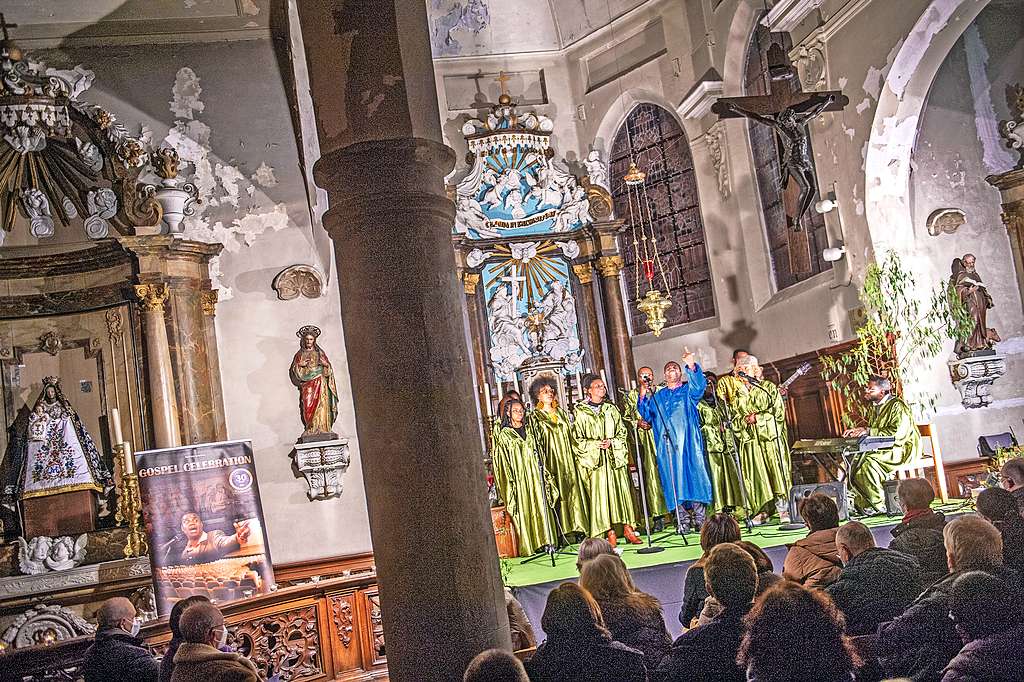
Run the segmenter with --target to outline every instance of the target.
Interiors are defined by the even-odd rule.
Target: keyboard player
[[[871,375],[868,380],[864,396],[870,404],[868,425],[843,432],[844,437],[877,436],[887,436],[896,439],[892,447],[859,454],[855,462],[852,486],[855,507],[858,513],[871,513],[884,511],[884,499],[883,484],[896,468],[921,456],[921,442],[912,410],[903,399],[893,394],[891,381],[878,375]]]

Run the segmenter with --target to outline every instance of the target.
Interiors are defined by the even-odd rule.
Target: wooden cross
[[[16,28],[19,26],[13,23],[9,24],[6,21],[3,13],[0,13],[0,29],[2,29],[3,37],[4,41],[10,41],[8,30],[10,28]]]
[[[500,71],[498,76],[495,80],[495,82],[498,82],[501,89],[501,95],[509,95],[508,86],[508,82],[512,79],[504,71]]]

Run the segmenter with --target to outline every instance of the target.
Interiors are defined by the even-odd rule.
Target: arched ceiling
[[[429,20],[433,53],[435,57],[480,56],[563,49],[608,24],[614,19],[648,1],[641,0],[426,0]]]

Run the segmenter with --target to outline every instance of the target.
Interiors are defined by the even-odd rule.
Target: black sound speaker
[[[892,516],[903,514],[899,504],[899,497],[897,491],[900,480],[886,480],[883,484],[886,514]]]
[[[806,498],[815,493],[822,493],[833,499],[836,503],[839,510],[839,518],[844,521],[849,518],[846,487],[844,482],[833,481],[829,482],[795,485],[790,489],[789,502],[789,512],[792,523],[805,523],[799,513],[800,504]]]

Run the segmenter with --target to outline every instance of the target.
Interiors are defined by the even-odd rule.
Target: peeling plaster
[[[893,63],[886,83],[895,95],[901,98],[906,87],[927,51],[934,37],[947,26],[953,14],[962,4],[962,0],[935,0],[918,22],[905,40],[905,47]]]
[[[274,171],[272,167],[263,162],[257,169],[250,179],[254,184],[258,184],[264,187],[272,187],[278,184]]]
[[[974,105],[974,117],[978,138],[983,148],[983,160],[987,173],[998,174],[1012,169],[1016,162],[1011,153],[1004,146],[998,128],[998,119],[992,99],[991,87],[987,71],[989,53],[982,40],[979,28],[973,23],[964,34],[965,48],[970,87]]]
[[[177,117],[194,119],[194,112],[203,112],[206,106],[199,98],[202,92],[198,76],[190,67],[183,67],[177,72],[172,91],[173,98],[170,102],[171,112]]]
[[[859,114],[863,114],[863,112],[870,108],[872,99],[869,97],[865,97],[865,99],[856,106],[856,112]]]
[[[254,16],[258,15],[261,11],[259,7],[254,0],[241,0],[241,6],[243,14]]]
[[[1019,397],[1010,399],[998,400],[992,402],[986,406],[986,410],[1001,410],[1018,408],[1024,406],[1024,398]],[[959,403],[954,405],[949,405],[937,407],[934,413],[935,416],[949,416],[968,413],[968,409]]]

